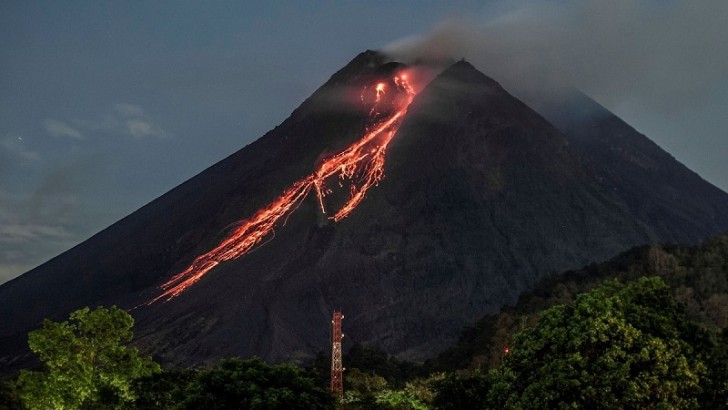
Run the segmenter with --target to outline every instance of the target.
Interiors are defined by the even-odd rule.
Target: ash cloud
[[[476,19],[443,21],[427,35],[402,39],[385,47],[385,52],[403,61],[413,61],[419,58],[438,59],[463,57],[517,96],[527,100],[573,88],[583,91],[653,139],[687,165],[724,190],[728,189],[728,167],[713,155],[715,150],[728,151],[725,131],[728,127],[728,115],[707,116],[705,112],[714,112],[716,106],[728,107],[728,48],[724,45],[728,34],[728,2],[623,0],[608,1],[588,0],[548,2],[496,2],[497,10],[489,10],[483,15],[498,16],[481,22]]]
[[[507,87],[522,90],[533,90],[574,86],[601,97],[602,102],[609,104],[633,97],[648,99],[667,111],[674,110],[679,103],[700,97],[717,82],[724,80],[728,69],[728,48],[725,43],[728,33],[725,23],[728,18],[728,2],[679,2],[668,4],[653,1],[617,0],[608,2],[590,0],[540,3],[526,3],[489,21],[480,23],[472,20],[449,20],[440,24],[427,36],[399,40],[386,47],[385,51],[400,58],[411,60],[420,57],[444,59],[465,57]]]

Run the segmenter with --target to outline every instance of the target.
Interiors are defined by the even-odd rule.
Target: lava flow
[[[313,188],[316,193],[322,213],[327,214],[324,197],[332,191],[326,187],[326,180],[336,175],[343,187],[343,181],[350,181],[348,199],[330,219],[336,222],[347,217],[363,200],[368,189],[378,184],[384,176],[384,165],[387,146],[397,131],[415,94],[408,81],[406,74],[398,74],[389,82],[380,82],[375,85],[373,95],[367,86],[361,94],[363,102],[371,101],[372,107],[369,113],[370,123],[375,125],[367,128],[359,140],[344,150],[322,162],[313,173],[294,183],[275,200],[248,219],[240,222],[235,230],[215,248],[197,257],[189,267],[160,286],[162,293],[147,303],[150,304],[161,299],[170,300],[185,291],[221,262],[238,258],[248,253],[266,237],[273,232],[277,223],[283,218],[284,225],[287,218],[307,196]],[[384,99],[389,87],[392,88],[393,97]]]

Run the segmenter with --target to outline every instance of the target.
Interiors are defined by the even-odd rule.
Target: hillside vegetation
[[[483,317],[474,325],[464,330],[457,344],[427,363],[429,370],[485,369],[494,367],[499,364],[505,348],[511,344],[514,333],[535,324],[542,311],[555,305],[572,303],[577,295],[591,290],[608,279],[618,279],[623,282],[632,281],[645,276],[660,276],[670,288],[673,296],[685,311],[687,318],[708,329],[719,330],[728,327],[728,235],[722,235],[707,240],[699,246],[655,245],[634,248],[604,263],[590,265],[581,269],[553,275],[535,286],[533,290],[522,295],[515,306],[503,308],[500,313]]]
[[[728,234],[707,240],[699,246],[649,246],[632,249],[607,262],[548,277],[514,305],[497,314],[486,316],[464,331],[457,345],[421,365],[401,361],[383,352],[360,345],[353,346],[345,357],[345,396],[339,401],[328,393],[328,357],[323,352],[306,370],[292,364],[269,365],[259,359],[224,359],[211,369],[168,369],[160,372],[155,362],[146,363],[145,371],[127,371],[140,368],[135,349],[124,355],[109,352],[126,352],[123,342],[131,338],[132,317],[116,309],[79,310],[64,323],[45,322],[42,329],[31,332],[29,341],[45,365],[35,371],[24,370],[17,379],[0,383],[0,409],[49,408],[168,409],[211,408],[289,409],[294,408],[380,409],[675,408],[728,408]],[[91,353],[74,356],[70,350]],[[104,356],[105,365],[94,358]],[[75,340],[79,343],[56,343]]]

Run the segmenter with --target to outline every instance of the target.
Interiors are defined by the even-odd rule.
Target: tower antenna
[[[331,368],[331,390],[339,399],[343,399],[343,371],[341,342],[344,336],[341,325],[344,315],[339,311],[334,311],[332,321],[332,345]]]

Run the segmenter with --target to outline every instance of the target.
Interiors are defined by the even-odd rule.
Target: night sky
[[[0,2],[0,284],[56,256],[263,135],[281,121],[332,74],[365,49],[386,49],[404,58],[427,52],[465,58],[508,88],[538,84],[573,85],[585,91],[710,182],[728,190],[728,27],[728,2],[721,0],[697,2],[679,1],[418,1],[316,2],[282,1],[241,2],[159,1],[150,2],[72,1],[19,1]]]

